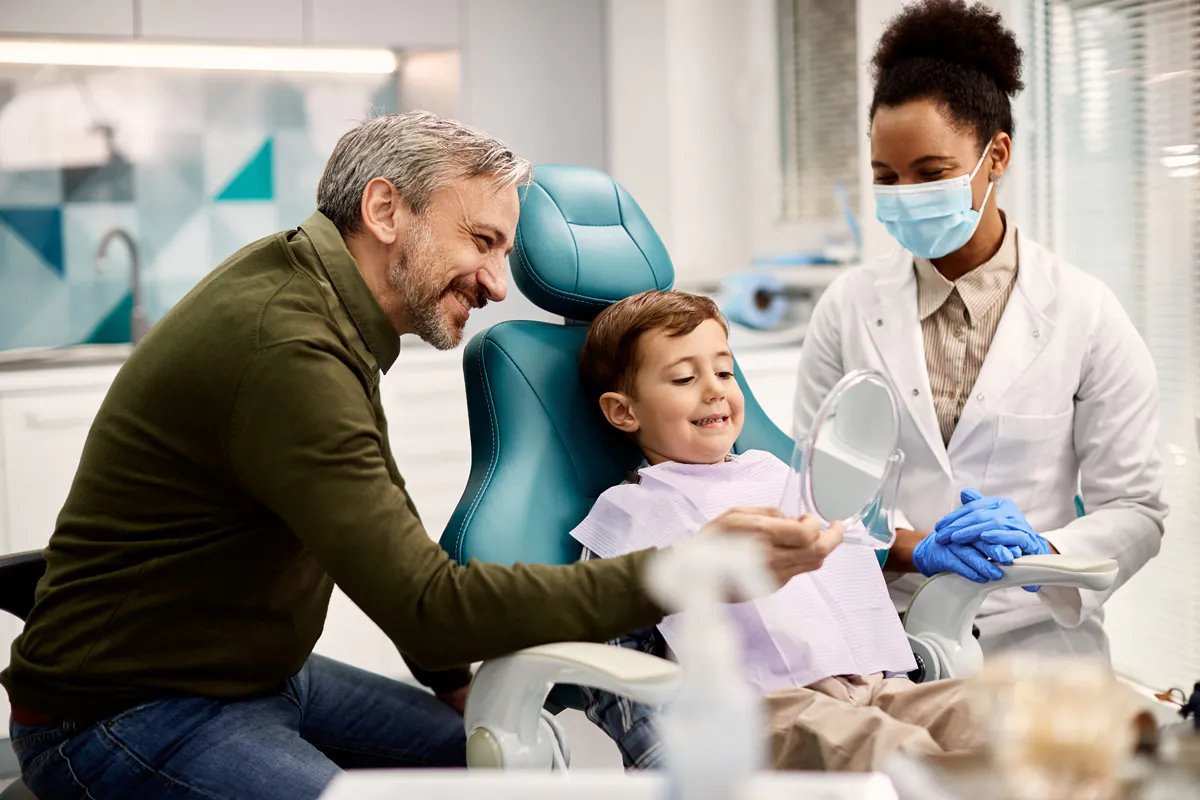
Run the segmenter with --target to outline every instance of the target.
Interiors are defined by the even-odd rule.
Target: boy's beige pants
[[[779,690],[765,695],[765,708],[769,726],[771,759],[775,769],[794,770],[865,771],[878,769],[889,754],[900,750],[915,756],[981,751],[986,735],[984,723],[967,698],[967,688],[962,680],[948,680],[917,684],[903,678],[888,678],[878,675],[830,677],[804,688]]]

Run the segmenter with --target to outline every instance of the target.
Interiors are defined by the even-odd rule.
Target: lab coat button
[[[914,387],[911,391],[911,395],[915,397],[919,395],[919,390],[915,388]]]
[[[985,400],[985,394],[981,393],[977,395],[976,399],[981,402]]]
[[[1032,331],[1033,338],[1039,338],[1040,334],[1040,332],[1037,328]]]
[[[884,323],[882,319],[877,319],[876,323],[877,327],[882,327]]]

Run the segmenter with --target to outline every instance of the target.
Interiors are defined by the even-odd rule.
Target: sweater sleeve
[[[556,641],[605,641],[658,622],[663,614],[643,591],[641,577],[650,552],[561,566],[516,564],[512,567],[476,562],[458,566],[427,534],[407,493],[390,479],[381,436],[366,388],[340,356],[305,342],[289,342],[262,349],[248,367],[237,393],[228,434],[228,452],[236,479],[250,495],[285,522],[340,587],[416,665],[427,670],[441,670],[503,655],[525,647]]]

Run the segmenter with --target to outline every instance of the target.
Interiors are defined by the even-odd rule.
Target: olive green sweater
[[[116,378],[91,428],[74,482],[47,549],[48,570],[38,587],[35,607],[0,679],[15,704],[64,720],[95,721],[150,699],[182,695],[240,699],[275,691],[305,663],[321,633],[335,582],[388,635],[424,683],[444,692],[468,681],[466,664],[559,639],[603,641],[658,621],[662,614],[639,587],[646,553],[568,566],[455,564],[425,532],[390,451],[378,382],[399,355],[399,337],[363,279],[335,226],[316,213],[298,229],[267,237],[236,253],[177,304],[136,347]]]

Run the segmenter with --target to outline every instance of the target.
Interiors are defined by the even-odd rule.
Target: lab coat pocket
[[[1037,496],[1040,490],[1049,489],[1059,474],[1064,460],[1069,460],[1073,445],[1073,428],[1074,408],[1062,413],[1051,415],[998,415],[996,419],[994,444],[988,463],[985,479],[985,493],[1010,497],[1016,500],[1018,495]]]

